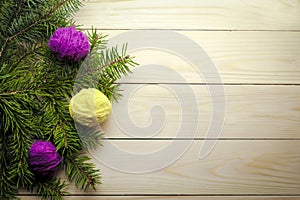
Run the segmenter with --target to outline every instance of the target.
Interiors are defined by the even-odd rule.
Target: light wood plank
[[[226,110],[225,119],[225,123],[220,138],[300,138],[300,111],[299,107],[300,97],[300,87],[296,86],[224,86],[226,97],[220,96],[213,100],[207,86],[199,85],[146,85],[124,84],[121,86],[123,96],[118,102],[113,103],[113,111],[108,120],[101,126],[106,133],[106,137],[113,138],[140,137],[169,138],[174,138],[191,137],[196,129],[196,138],[203,138],[212,136],[207,136],[213,112],[212,106],[214,101],[220,103],[225,101]],[[165,113],[157,111],[151,112],[151,109],[155,106],[161,106]],[[187,133],[182,136],[178,135],[181,126],[185,127],[184,131]],[[198,129],[193,128],[195,123],[198,124]],[[198,107],[191,107],[196,102]],[[148,128],[153,123],[156,127]],[[128,127],[129,122],[134,124]],[[194,117],[199,113],[198,118]]]
[[[206,158],[199,160],[198,153],[204,141],[194,141],[190,148],[185,152],[181,158],[171,165],[151,173],[139,174],[126,173],[115,170],[105,166],[99,162],[106,155],[112,156],[118,169],[124,169],[124,164],[134,167],[144,163],[138,163],[128,159],[126,156],[116,154],[108,149],[108,141],[104,141],[103,147],[98,153],[94,154],[94,162],[102,171],[103,176],[102,181],[103,185],[95,192],[91,192],[91,194],[184,194],[299,194],[300,188],[300,141],[219,141],[213,150]],[[154,146],[157,151],[161,147],[168,145],[170,141],[155,141],[151,140],[147,141],[129,141],[115,140],[110,142],[122,149],[133,154],[141,152],[147,152],[151,155]],[[169,155],[158,155],[157,159],[161,161],[167,157],[174,156],[172,153]],[[83,193],[72,187],[68,190],[72,193]],[[152,161],[145,159],[145,163],[153,165]],[[148,154],[143,155],[148,159]]]
[[[79,24],[83,24],[85,28],[89,28],[93,26],[104,29],[208,29],[259,30],[300,30],[300,3],[296,0],[287,0],[283,1],[277,0],[254,0],[250,1],[236,0],[215,0],[209,1],[187,0],[184,1],[180,0],[154,0],[150,1],[146,0],[134,0],[128,1],[120,0],[108,1],[99,0],[85,1],[85,6],[76,14],[75,18]]]
[[[300,86],[247,86],[225,86],[226,98],[226,115],[222,138],[251,138],[247,140],[220,140],[211,153],[203,161],[197,158],[204,141],[195,141],[179,160],[169,166],[155,172],[143,174],[130,174],[114,170],[104,165],[94,158],[93,162],[102,169],[103,185],[95,192],[90,192],[91,195],[109,195],[107,196],[68,196],[64,199],[84,199],[88,200],[105,199],[255,199],[299,199],[299,196],[209,196],[213,194],[258,195],[262,194],[299,195],[300,187],[300,140],[293,140],[300,137],[300,110],[299,106],[300,94]],[[294,0],[281,1],[277,0],[255,1],[229,0],[198,1],[194,0],[181,1],[137,0],[125,1],[121,0],[107,1],[93,0],[85,2],[85,6],[76,14],[75,19],[88,29],[93,25],[99,29],[180,29],[194,30],[178,32],[194,41],[205,50],[218,69],[220,74],[204,74],[210,77],[220,76],[224,83],[253,84],[300,84],[300,32],[270,31],[257,32],[256,30],[300,30],[300,1]],[[133,92],[131,96],[124,96],[119,103],[129,101],[129,115],[135,123],[142,127],[151,124],[151,120],[161,117],[158,112],[153,114],[152,119],[149,111],[154,104],[162,105],[166,113],[166,124],[152,137],[167,138],[175,137],[182,121],[180,101],[191,102],[193,97],[189,96],[186,87],[190,87],[194,91],[201,116],[198,123],[197,138],[205,138],[212,115],[212,100],[207,87],[199,85],[182,85],[182,83],[207,83],[192,65],[179,57],[163,51],[141,49],[131,53],[142,66],[159,64],[168,67],[182,76],[186,81],[179,81],[164,71],[149,70],[144,74],[140,67],[135,69],[133,74],[121,80],[120,83],[180,83],[172,87],[184,98],[176,99],[168,89],[170,85],[148,85]],[[171,144],[172,140],[160,140],[105,140],[101,153],[110,155],[118,162],[136,165],[136,163],[105,149],[108,141],[124,150],[134,153],[149,153]],[[112,114],[110,118],[102,127],[110,138],[126,137],[138,137],[138,135],[126,135]],[[163,197],[158,194],[203,194],[208,196],[167,196]],[[134,89],[138,85],[122,84],[125,93]],[[251,140],[254,138],[290,138],[291,140]],[[84,194],[71,185],[68,190],[74,194]],[[102,31],[112,36],[122,33],[122,31]],[[170,39],[174,49],[181,47],[178,42]],[[191,124],[196,120],[188,114],[187,122]],[[29,196],[21,196],[26,200],[40,198]],[[188,112],[193,113],[196,109],[187,107]],[[233,32],[219,30],[248,30]],[[220,31],[194,31],[203,29]],[[223,101],[223,97],[218,97],[216,101]],[[144,196],[144,194],[153,194],[159,196]],[[190,49],[190,54],[195,53],[194,49]],[[128,196],[109,196],[127,194]],[[153,37],[153,44],[158,40]],[[129,196],[138,193],[140,196]],[[122,118],[129,117],[121,114]]]
[[[228,197],[224,196],[220,197],[213,197],[215,196],[206,197],[198,196],[192,197],[178,196],[180,197],[172,196],[167,196],[159,197],[161,196],[152,197],[142,196],[134,197],[136,196],[122,197],[112,197],[108,196],[104,197],[99,196],[97,197],[84,197],[85,200],[89,200],[106,199],[119,200],[117,199],[126,200],[154,200],[164,200],[171,199],[182,200],[180,199],[187,200],[223,200],[223,199],[227,200],[231,199],[236,200],[258,200],[256,199],[269,200],[277,199],[284,200],[295,200],[300,198],[298,197],[252,197]],[[66,200],[73,200],[83,199],[83,197],[66,197]]]
[[[300,198],[298,197],[287,197],[283,196],[279,197],[266,197],[262,196],[250,197],[244,197],[246,196],[238,197],[232,196],[228,197],[228,196],[217,197],[211,196],[207,197],[197,196],[190,197],[182,196],[149,196],[127,196],[121,197],[123,196],[114,197],[116,196],[87,196],[83,195],[85,196],[67,196],[63,198],[66,200],[83,200],[81,199],[88,200],[107,200],[105,199],[114,200],[165,200],[169,199],[182,200],[180,199],[187,200],[224,200],[222,199],[228,200],[232,200],[230,199],[237,200],[255,200],[259,199],[266,200],[295,200]],[[32,196],[28,197],[22,196],[21,199],[24,200],[38,200],[41,198]]]
[[[119,81],[125,83],[208,83],[214,80],[218,77],[221,77],[223,83],[272,84],[300,84],[300,32],[223,32],[225,31],[218,32],[210,31],[206,32],[196,31],[183,31],[177,32],[185,39],[179,40],[174,37],[170,37],[162,39],[158,31],[153,30],[148,32],[147,39],[138,37],[145,34],[135,32],[130,34],[126,31],[98,31],[109,35],[108,38],[112,44],[121,44],[128,42],[129,55],[136,57],[133,59],[141,65],[133,69],[133,73]],[[201,57],[200,48],[207,54],[206,60],[210,59],[216,68],[215,72],[211,71],[211,66],[199,60],[194,67],[191,63],[193,59]],[[169,73],[177,73],[183,80],[172,75]],[[168,48],[159,48],[163,42]],[[183,47],[186,51],[178,53]],[[194,46],[189,45],[191,41],[194,41]],[[163,66],[158,68],[157,64]],[[117,37],[121,38],[118,42]]]

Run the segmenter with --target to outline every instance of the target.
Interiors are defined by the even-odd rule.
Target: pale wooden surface
[[[235,0],[200,0],[202,1],[194,0],[137,0],[130,1],[122,0],[92,0],[86,2],[86,6],[77,15],[78,22],[82,23],[85,28],[89,28],[93,25],[101,29],[137,29],[141,28],[154,29],[210,29],[233,30],[300,30],[300,4],[298,0],[253,0],[249,1]]]
[[[300,32],[282,32],[278,31],[274,32],[256,31],[179,31],[178,33],[182,34],[194,41],[202,47],[218,68],[221,77],[223,82],[228,84],[233,83],[280,84],[300,84]],[[136,61],[144,65],[149,64],[158,63],[176,71],[185,78],[186,82],[193,83],[203,83],[203,80],[189,63],[171,54],[162,51],[146,50],[130,53],[130,55],[136,56]],[[151,71],[151,73],[144,74],[140,74],[131,79],[122,80],[122,82],[139,83],[143,83],[147,82],[154,83],[164,83],[175,82],[172,78],[157,71]],[[112,36],[122,33],[125,31],[115,31],[101,31]],[[172,46],[178,46],[178,41],[172,41]],[[209,77],[215,77],[217,74],[209,74]],[[195,54],[191,48],[190,54]]]
[[[102,32],[108,34],[112,37],[130,29],[148,29],[152,31],[159,29],[168,29],[175,30],[193,40],[204,49],[216,66],[225,85],[226,116],[222,134],[213,151],[204,159],[198,160],[199,150],[204,142],[212,114],[212,103],[211,96],[203,79],[190,64],[180,58],[166,52],[151,50],[143,50],[131,53],[141,65],[152,64],[161,64],[181,74],[185,82],[174,80],[166,74],[153,70],[146,74],[135,73],[119,81],[125,93],[136,87],[141,87],[129,96],[124,95],[120,103],[129,101],[129,114],[134,123],[142,127],[151,123],[150,109],[158,103],[167,113],[165,126],[152,138],[138,139],[127,136],[114,119],[114,115],[102,126],[113,144],[130,152],[143,153],[154,151],[165,145],[169,144],[175,136],[181,121],[181,109],[174,95],[166,89],[172,85],[183,97],[180,101],[190,101],[190,97],[184,89],[189,85],[197,98],[199,112],[201,115],[195,140],[189,149],[173,164],[155,172],[143,174],[130,174],[114,170],[94,159],[95,164],[102,170],[102,184],[96,192],[85,193],[72,186],[68,187],[71,194],[66,199],[84,199],[88,200],[105,199],[264,199],[300,199],[300,32],[300,0],[209,0],[129,0],[92,0],[87,2],[74,18],[86,29],[90,29],[92,25]],[[101,152],[110,155],[106,147],[109,140],[105,140]],[[120,162],[131,162],[115,155],[114,159]],[[35,197],[23,195],[22,199],[34,199]],[[176,48],[177,41],[171,41]],[[193,138],[184,138],[184,140],[193,140]],[[189,122],[194,122],[190,117]]]
[[[113,196],[107,197],[109,196],[68,196],[64,198],[66,199],[64,200],[80,200],[84,199],[89,200],[104,200],[108,199],[113,200],[166,200],[170,199],[181,200],[232,200],[254,200],[260,198],[260,199],[269,200],[296,200],[300,198],[296,196],[283,196],[277,197],[271,196],[258,196],[254,197],[236,196],[232,196],[212,197],[203,197],[199,196],[193,197],[187,196],[189,197],[183,196],[132,196],[116,196],[118,197]],[[22,196],[22,200],[39,200],[39,197],[29,196],[26,197]]]
[[[300,87],[296,86],[276,86],[268,85],[266,86],[233,85],[229,86],[224,86],[226,97],[226,116],[221,138],[289,138],[291,139],[300,138],[300,125],[299,121],[300,117]],[[148,125],[152,118],[159,118],[158,114],[151,115],[150,111],[153,105],[159,105],[163,107],[166,113],[166,123],[163,129],[156,134],[154,138],[175,138],[180,127],[182,118],[180,116],[182,111],[180,106],[175,98],[176,96],[166,89],[165,84],[150,85],[146,85],[135,92],[133,96],[124,96],[120,99],[119,104],[129,101],[130,111],[130,116],[137,125],[142,127]],[[202,85],[191,85],[198,102],[198,108],[200,115],[199,125],[196,138],[204,138],[208,130],[212,114],[212,101],[207,87]],[[128,138],[129,136],[125,135],[112,114],[106,123],[102,126],[108,137],[113,138]],[[176,90],[178,95],[182,96],[181,101],[190,102],[192,97],[185,89],[186,85],[175,85]],[[121,88],[124,92],[133,90],[137,86],[130,84],[123,84]],[[198,119],[193,119],[192,110],[196,108],[182,108],[189,109],[191,114],[187,116],[189,120],[185,123],[193,123]],[[122,117],[127,118],[125,113]]]
[[[295,194],[299,194],[300,188],[300,141],[248,141],[224,141],[220,140],[209,156],[202,160],[197,157],[204,141],[194,141],[190,148],[184,153],[180,159],[168,167],[151,173],[141,174],[132,174],[119,172],[103,165],[95,159],[94,161],[102,170],[102,185],[99,191],[90,192],[96,194],[183,194],[203,195],[212,194]],[[133,153],[145,153],[154,151],[172,142],[172,141],[135,140],[133,141],[113,140],[112,143],[120,148]],[[115,156],[115,160],[122,162],[130,162],[126,158]],[[104,148],[108,141],[104,141],[104,146],[100,153],[107,154],[111,153]],[[72,193],[82,193],[74,188],[69,188]]]

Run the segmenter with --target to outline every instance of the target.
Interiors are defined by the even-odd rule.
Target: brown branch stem
[[[18,9],[16,13],[16,19],[19,15],[23,4],[24,4],[24,0],[21,0],[18,6]]]
[[[105,66],[100,66],[92,70],[87,69],[85,72],[87,73],[81,73],[80,76],[77,77],[77,79],[83,78],[85,76],[93,73],[98,71],[99,70],[103,68],[106,68],[119,62],[123,62],[130,58],[130,57],[131,56],[127,55],[123,57],[120,57],[117,59],[111,62],[104,65]]]

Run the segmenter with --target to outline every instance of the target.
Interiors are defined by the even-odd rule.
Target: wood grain
[[[104,141],[102,149],[97,153],[93,153],[94,157],[94,162],[102,171],[103,176],[102,181],[103,185],[95,192],[91,192],[91,194],[142,194],[203,194],[214,194],[218,195],[223,194],[276,194],[280,195],[289,194],[299,194],[300,188],[300,141],[219,141],[213,150],[205,159],[199,160],[198,153],[204,141],[194,141],[190,148],[173,164],[152,173],[138,174],[124,173],[105,166],[98,161],[106,154],[113,156],[113,162],[118,163],[117,168],[123,170],[124,164],[134,166],[140,164],[126,159],[126,156],[120,156],[108,150],[107,146],[109,142],[125,151],[131,152],[133,154],[143,152],[146,158],[148,154],[153,153],[153,147],[157,150],[161,147],[170,144],[170,141],[156,141],[150,140],[144,141],[138,140],[132,141],[114,140],[112,141]],[[70,193],[83,193],[74,188],[69,188]],[[157,160],[166,158],[162,155],[157,158]],[[174,154],[166,155],[166,156],[175,158]],[[151,160],[147,160],[151,166]]]
[[[194,196],[190,197],[182,196],[149,196],[151,197],[145,196],[117,196],[119,197],[111,196],[89,196],[83,195],[85,196],[67,196],[63,198],[66,200],[80,200],[84,199],[85,200],[104,200],[108,199],[113,200],[165,200],[169,199],[182,200],[180,199],[187,200],[224,200],[222,199],[228,200],[232,200],[230,199],[237,200],[254,200],[258,199],[267,200],[295,200],[300,198],[296,196],[294,197],[287,196],[275,197],[274,196],[270,197],[260,196],[250,197],[240,196],[242,197],[230,196],[212,197]],[[21,199],[24,200],[36,200],[41,199],[38,197],[26,196],[22,196]]]
[[[101,126],[106,133],[106,137],[113,138],[143,137],[164,138],[168,138],[181,137],[177,135],[181,127],[186,127],[182,130],[188,133],[184,136],[191,136],[194,123],[198,124],[196,138],[203,138],[207,137],[208,129],[211,123],[213,112],[212,106],[214,102],[218,103],[226,101],[226,110],[225,121],[221,137],[222,138],[300,138],[300,111],[299,107],[300,97],[300,87],[296,86],[224,86],[226,97],[220,96],[213,100],[207,86],[199,85],[172,85],[162,84],[160,85],[122,84],[121,88],[123,96],[118,102],[113,104],[113,111],[108,120]],[[161,106],[165,113],[151,111],[156,106]],[[133,123],[133,128],[127,129],[128,125],[123,123],[128,121]],[[154,129],[149,127],[152,124],[160,124]],[[192,107],[194,101],[197,103],[197,107]],[[140,132],[139,126],[143,128]],[[137,126],[138,132],[134,127]],[[165,122],[159,123],[159,120]]]
[[[283,1],[279,0],[254,0],[250,1],[236,0],[216,0],[208,1],[186,0],[185,1],[179,0],[154,0],[150,1],[146,0],[134,0],[128,1],[120,0],[108,1],[99,0],[85,1],[85,6],[76,14],[75,19],[86,28],[93,26],[103,29],[194,29],[235,30],[300,30],[300,4],[298,0],[287,0]]]
[[[132,30],[142,29],[147,30],[150,37],[147,45],[128,52],[140,65],[128,76],[119,81],[123,90],[123,97],[113,105],[114,112],[102,127],[107,134],[100,151],[92,153],[93,161],[102,171],[102,184],[97,190],[86,193],[77,189],[72,183],[67,190],[71,193],[65,199],[85,200],[108,199],[217,199],[244,199],[248,200],[261,199],[300,199],[300,87],[300,0],[254,0],[250,1],[238,0],[214,0],[208,1],[188,0],[184,1],[178,0],[91,0],[84,2],[84,6],[75,16],[76,21],[86,30],[96,27],[99,31],[109,35],[110,41],[114,41],[114,37]],[[202,64],[192,65],[185,55],[173,54],[177,49],[185,48],[185,41],[169,38],[165,39],[171,49],[154,48],[162,41],[153,34],[163,30],[175,31],[185,37],[186,41],[192,41],[206,52],[218,71],[213,73],[208,70],[197,71]],[[156,166],[175,154],[158,155],[155,161],[147,160],[147,155],[172,144],[179,144],[191,141],[191,146],[173,163],[156,171],[142,174],[132,174],[119,171],[101,163],[101,156],[108,155],[119,168],[125,165],[131,166]],[[220,139],[209,155],[203,159],[198,159],[199,151],[207,141],[207,132],[211,123],[214,104],[221,104],[226,101],[226,112],[225,121]],[[224,84],[225,95],[219,95],[213,101],[207,78],[221,77]],[[144,162],[136,162],[107,148],[109,143],[129,153],[145,155]],[[184,122],[186,125],[183,131],[188,134],[194,131],[193,124],[197,123],[196,136],[181,138],[176,134]],[[120,121],[132,120],[134,126],[142,128],[140,132],[131,127],[128,131]],[[162,124],[155,132],[142,130],[153,123]],[[194,47],[187,50],[189,56],[199,57]],[[21,198],[26,200],[40,198],[31,196],[24,192]],[[120,42],[129,42],[129,50],[133,42],[126,38]],[[140,42],[137,32],[133,40]],[[200,117],[196,119],[194,113],[199,113]],[[160,105],[164,112],[157,109]],[[162,66],[165,70],[156,70]],[[182,77],[173,76],[174,73]],[[191,106],[196,101],[196,106]]]
[[[127,31],[115,31],[99,30],[99,33],[108,34],[111,44],[122,44],[128,42],[128,54],[134,57],[134,60],[140,64],[137,68],[133,69],[133,73],[119,81],[124,83],[208,83],[218,77],[221,77],[223,83],[259,84],[300,84],[300,32],[259,32],[255,31],[237,32],[215,31],[179,31],[178,34],[182,35],[184,39],[179,41],[173,37],[166,38],[162,41],[159,34],[153,34],[161,31],[153,30],[147,31],[149,37],[146,45],[143,39],[139,38],[140,33],[136,31],[130,33],[131,37],[123,36]],[[192,65],[190,58],[194,59],[200,57],[199,52],[200,48],[212,62],[216,68],[216,72],[212,72],[207,64],[200,61]],[[173,76],[169,76],[170,72],[177,73],[183,80]],[[168,49],[160,48],[162,42],[167,44]],[[180,54],[175,52],[183,48],[187,50]],[[192,48],[188,45],[193,41],[196,47]],[[122,41],[116,40],[117,36],[122,36]],[[138,50],[133,46],[139,46]],[[158,69],[158,65],[164,66]]]

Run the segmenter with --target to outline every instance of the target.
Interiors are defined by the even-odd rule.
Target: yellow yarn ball
[[[69,108],[70,114],[73,119],[83,125],[88,126],[92,126],[96,124],[94,123],[103,123],[108,117],[112,109],[111,103],[110,102],[108,98],[100,91],[94,88],[90,88],[86,89],[83,89],[78,93],[75,96],[74,95],[70,101]]]

